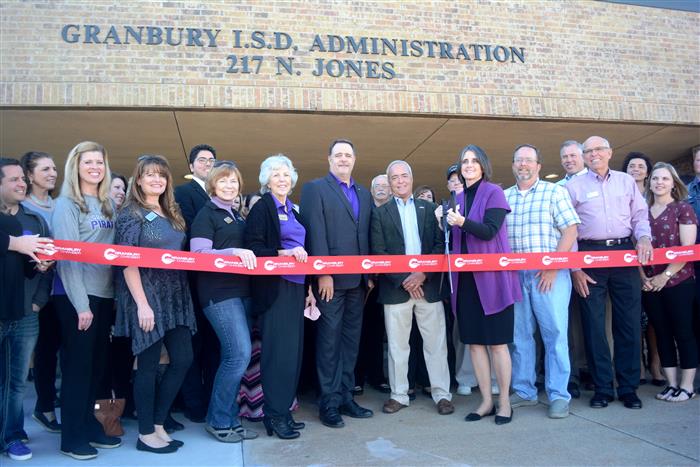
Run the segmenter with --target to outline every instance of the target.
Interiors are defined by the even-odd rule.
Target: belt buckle
[[[606,240],[605,241],[605,246],[609,246],[608,247],[616,245],[619,243],[619,240],[615,239],[608,239]]]

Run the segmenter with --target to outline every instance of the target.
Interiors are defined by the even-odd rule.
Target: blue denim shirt
[[[695,179],[688,184],[688,201],[695,211],[696,215],[700,220],[700,178],[696,177]],[[696,240],[696,244],[700,244],[700,234]]]

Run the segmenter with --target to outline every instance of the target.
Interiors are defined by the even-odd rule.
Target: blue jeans
[[[24,419],[23,404],[31,355],[38,337],[39,329],[38,313],[33,313],[17,321],[0,321],[0,451],[4,451],[10,443],[23,438],[23,425]]]
[[[211,302],[203,311],[217,335],[221,346],[221,357],[220,364],[215,376],[212,393],[207,415],[208,424],[216,428],[227,428],[239,425],[237,397],[240,389],[240,383],[251,357],[251,343],[245,308],[241,298],[232,298],[215,304]]]
[[[512,386],[516,394],[526,400],[537,400],[536,375],[536,346],[534,337],[536,326],[538,326],[544,343],[545,377],[545,387],[549,401],[560,399],[569,401],[571,397],[567,390],[570,372],[570,364],[568,352],[568,308],[572,286],[569,269],[558,270],[550,292],[542,293],[538,287],[539,279],[536,275],[538,271],[519,271],[523,300],[514,304],[514,341],[512,345]]]

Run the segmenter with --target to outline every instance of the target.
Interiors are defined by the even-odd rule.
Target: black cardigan
[[[278,256],[278,250],[282,249],[281,243],[279,219],[275,203],[270,193],[266,193],[252,208],[246,220],[246,227],[244,241],[245,247],[253,251],[257,257],[267,257]],[[258,314],[267,311],[277,297],[281,278],[276,275],[266,276],[252,276],[251,285],[251,294],[253,302],[253,311]],[[304,224],[303,220],[297,210],[293,210],[297,221]]]
[[[31,278],[35,275],[34,265],[28,256],[9,250],[9,236],[22,237],[22,226],[14,216],[0,213],[0,251],[0,321],[10,321],[22,319],[25,314],[24,300],[25,290],[25,278]]]

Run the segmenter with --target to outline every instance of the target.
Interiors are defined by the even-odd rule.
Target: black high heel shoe
[[[292,429],[287,419],[285,418],[269,418],[267,416],[262,420],[268,436],[272,436],[274,434],[281,439],[294,439],[300,436],[299,432]]]
[[[305,423],[303,422],[298,422],[294,420],[291,414],[289,414],[287,420],[288,426],[293,430],[300,430],[305,428]]]

